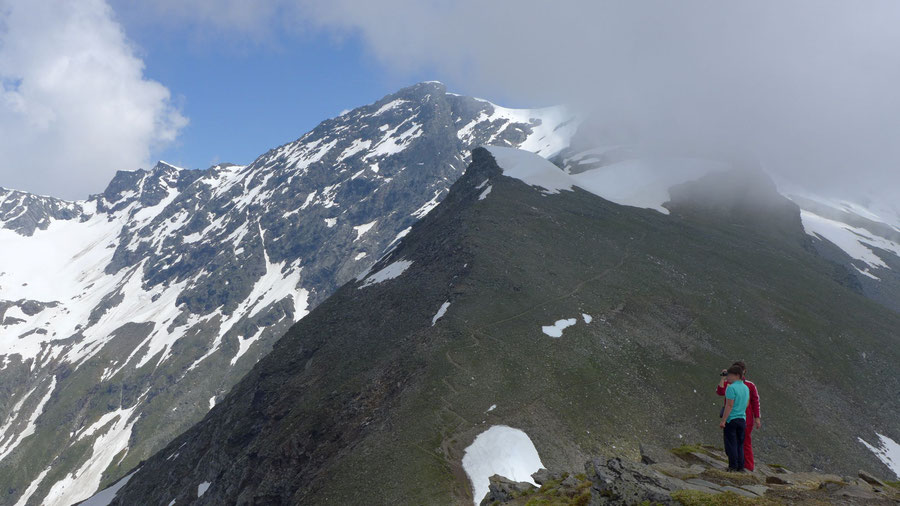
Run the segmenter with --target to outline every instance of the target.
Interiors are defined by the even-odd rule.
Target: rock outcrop
[[[900,489],[864,471],[860,471],[857,478],[843,477],[832,474],[808,472],[792,472],[781,466],[758,464],[754,472],[734,473],[723,471],[719,465],[727,461],[723,452],[710,446],[683,446],[670,451],[641,444],[642,463],[619,458],[596,457],[585,463],[585,473],[577,475],[550,471],[543,469],[532,475],[539,488],[529,483],[517,483],[496,475],[491,478],[490,493],[482,500],[481,505],[519,505],[536,504],[605,506],[610,505],[763,505],[790,504],[887,505],[900,503]]]

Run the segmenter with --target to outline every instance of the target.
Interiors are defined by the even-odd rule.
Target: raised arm
[[[716,394],[720,396],[724,396],[727,388],[726,381],[726,375],[725,377],[724,375],[720,377],[719,385],[718,383],[716,390]],[[726,369],[721,372],[726,372]]]

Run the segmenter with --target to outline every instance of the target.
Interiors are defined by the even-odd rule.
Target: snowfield
[[[537,451],[529,436],[522,430],[502,425],[495,425],[478,435],[473,442],[465,450],[462,465],[472,484],[474,505],[478,505],[489,491],[489,477],[495,474],[505,477],[514,481],[527,482],[537,485],[532,478],[532,474],[544,467]]]
[[[572,174],[567,173],[549,161],[532,153],[520,149],[491,146],[486,146],[506,175],[520,180],[531,186],[539,187],[547,195],[557,194],[563,191],[570,191],[577,187],[618,204],[657,210],[665,215],[670,212],[662,205],[670,200],[669,189],[673,186],[697,179],[712,172],[727,170],[727,165],[718,161],[690,158],[639,158],[626,160]]]
[[[127,475],[111,486],[99,492],[82,503],[81,506],[109,506],[115,498],[119,490],[125,486],[133,475],[140,469],[138,468]]]
[[[900,256],[900,244],[881,237],[877,236],[865,229],[856,227],[820,216],[810,211],[802,210],[801,217],[804,228],[809,235],[829,241],[837,246],[851,257],[867,264],[869,268],[890,268],[875,252],[876,248],[888,251]],[[871,277],[876,277],[863,271],[859,271]]]

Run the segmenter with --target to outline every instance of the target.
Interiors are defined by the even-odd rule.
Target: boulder
[[[525,482],[516,482],[498,475],[494,475],[489,478],[489,492],[482,500],[480,504],[484,506],[492,504],[496,502],[503,503],[510,501],[527,491],[535,488],[533,484]]]
[[[645,464],[627,461],[617,458],[606,459],[596,458],[588,462],[585,467],[588,480],[592,482],[591,491],[591,505],[622,505],[639,504],[646,501],[653,504],[674,505],[674,500],[670,497],[670,492],[682,488],[679,484],[680,480],[675,480],[658,473]]]
[[[887,489],[888,485],[881,480],[865,471],[861,470],[858,473],[858,477],[873,486],[879,487],[883,489]]]
[[[551,474],[546,468],[541,468],[536,472],[531,475],[532,479],[539,485],[542,485],[553,479]]]

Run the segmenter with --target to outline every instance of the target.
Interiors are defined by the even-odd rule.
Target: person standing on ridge
[[[749,390],[750,396],[749,403],[746,412],[746,425],[744,443],[743,447],[744,451],[744,468],[752,472],[755,467],[751,436],[753,429],[761,429],[760,401],[756,385],[752,382],[746,379],[747,369],[745,362],[741,361],[737,361],[732,364],[741,367],[742,371],[742,380]],[[723,369],[721,379],[716,390],[717,395],[721,396],[725,395],[727,385],[725,375],[727,371]]]
[[[727,370],[728,386],[725,393],[726,401],[719,427],[723,429],[724,444],[729,463],[728,471],[744,471],[744,452],[743,448],[746,423],[746,412],[749,402],[749,390],[742,380],[743,371],[740,366],[734,365]]]

